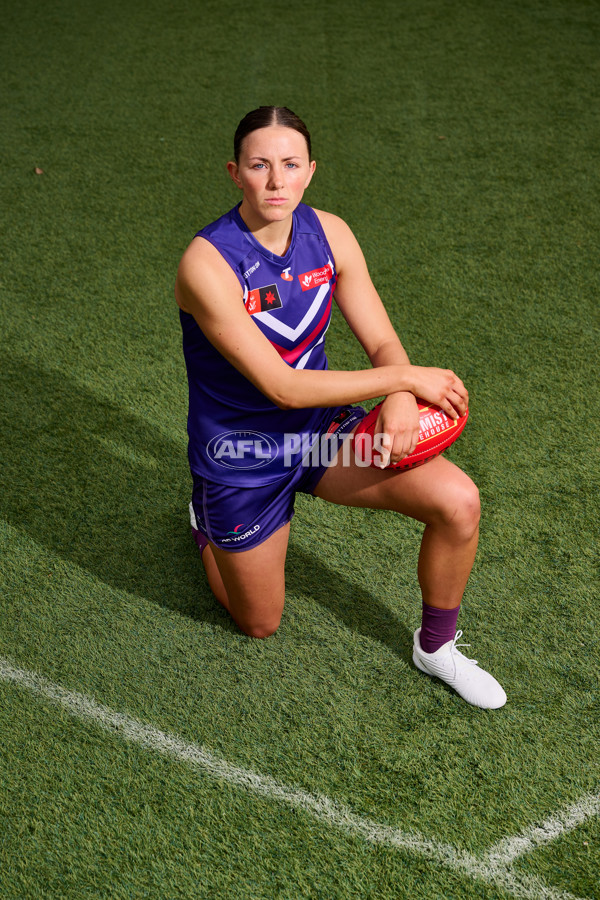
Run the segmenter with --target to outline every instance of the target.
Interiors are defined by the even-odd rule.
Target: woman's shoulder
[[[313,207],[311,207],[313,211],[320,220],[321,224],[326,223],[334,223],[339,222],[345,224],[342,219],[338,216],[330,212]]]
[[[190,295],[200,296],[215,290],[239,292],[238,280],[233,269],[220,250],[207,238],[198,233],[192,240],[184,252],[178,267],[175,286],[175,294],[178,305],[185,311],[189,311]]]
[[[312,208],[319,221],[328,241],[332,248],[334,254],[341,253],[347,248],[354,248],[356,245],[356,240],[352,231],[344,219],[337,215],[320,209]]]
[[[197,232],[184,253],[182,263],[192,262],[196,265],[215,267],[222,272],[226,271],[224,266],[235,270],[240,261],[244,259],[248,252],[248,243],[244,234],[245,229],[236,206]]]
[[[317,217],[323,229],[329,238],[330,234],[335,236],[342,237],[353,234],[347,223],[339,216],[330,212],[315,208],[312,209]]]
[[[219,264],[219,261],[224,259],[222,255],[211,241],[200,233],[198,233],[192,239],[183,253],[180,263],[180,269],[200,264],[207,265]]]

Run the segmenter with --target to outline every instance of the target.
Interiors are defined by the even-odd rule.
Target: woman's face
[[[244,138],[238,163],[229,162],[227,168],[233,180],[242,190],[244,195],[240,212],[251,229],[273,222],[286,220],[299,203],[315,169],[315,162],[309,160],[307,144],[304,136],[294,129],[283,126],[275,125],[253,131]]]

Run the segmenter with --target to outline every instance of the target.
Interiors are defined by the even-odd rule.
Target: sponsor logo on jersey
[[[258,269],[260,265],[260,260],[259,260],[253,264],[250,268],[243,273],[243,278],[246,279]]]
[[[321,285],[329,282],[333,273],[333,268],[330,261],[326,266],[304,273],[298,276],[301,285],[302,291],[310,290]]]
[[[245,301],[245,307],[250,315],[261,312],[273,310],[282,307],[282,303],[276,283],[267,286],[254,289],[248,291]]]
[[[284,280],[288,282],[289,282],[293,281],[293,277],[290,273],[290,271],[291,267],[287,267],[287,268],[283,270],[280,277]]]

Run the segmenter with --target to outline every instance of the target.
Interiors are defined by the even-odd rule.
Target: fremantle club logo
[[[247,431],[240,430],[224,432],[218,435],[209,442],[207,452],[210,458],[219,465],[227,468],[240,470],[261,468],[271,463],[276,457],[278,453],[277,443],[268,435],[255,431]]]
[[[272,284],[265,286],[253,289],[245,293],[244,302],[246,309],[250,315],[261,312],[277,309],[282,307],[282,301],[276,284]]]

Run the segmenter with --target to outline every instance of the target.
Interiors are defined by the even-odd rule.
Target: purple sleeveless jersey
[[[321,408],[280,410],[217,351],[204,335],[192,315],[180,311],[189,388],[188,434],[190,467],[193,472],[217,483],[244,486],[263,485],[275,482],[300,463],[315,439],[331,422],[332,410]],[[198,233],[216,247],[232,268],[239,279],[247,312],[287,364],[295,368],[327,369],[324,341],[331,315],[332,298],[336,280],[333,256],[318,218],[310,207],[300,204],[294,212],[291,244],[284,257],[270,252],[256,240],[235,208]]]

